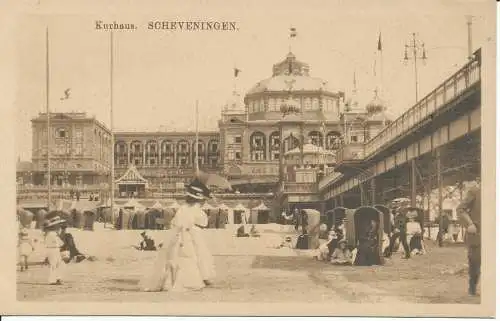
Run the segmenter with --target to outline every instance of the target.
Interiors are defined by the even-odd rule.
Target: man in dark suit
[[[466,239],[468,250],[469,280],[469,295],[476,295],[476,291],[480,276],[481,258],[481,192],[480,187],[473,187],[468,192],[466,196],[457,208],[457,212],[461,219],[463,224],[467,229]]]
[[[407,220],[406,216],[402,210],[402,208],[398,208],[400,209],[395,209],[393,213],[395,216],[392,237],[391,235],[389,247],[386,253],[386,257],[392,256],[392,252],[396,241],[397,238],[401,242],[404,248],[405,254],[405,259],[410,259],[410,249],[407,240],[407,227],[406,229]]]

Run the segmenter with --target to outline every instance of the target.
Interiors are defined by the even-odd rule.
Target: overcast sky
[[[49,26],[50,42],[50,108],[56,112],[84,111],[109,125],[109,33],[94,30],[95,20],[114,21],[138,24],[138,30],[115,32],[115,109],[114,124],[116,129],[157,130],[162,126],[170,130],[193,130],[195,100],[200,102],[200,129],[215,129],[222,107],[230,97],[233,89],[233,67],[243,70],[236,84],[242,95],[257,82],[271,76],[273,64],[285,59],[289,44],[289,27],[294,26],[299,34],[291,47],[298,59],[311,65],[310,75],[327,80],[333,88],[351,93],[355,71],[361,103],[366,104],[372,97],[376,85],[373,70],[379,32],[382,36],[384,96],[392,113],[397,115],[411,106],[415,100],[413,66],[403,64],[404,45],[410,41],[412,31],[427,46],[429,58],[426,65],[419,64],[420,98],[426,94],[464,63],[467,56],[467,37],[466,14],[473,14],[473,45],[475,49],[490,37],[495,38],[492,5],[485,6],[486,1],[325,1],[255,1],[215,1],[208,4],[204,1],[168,7],[168,1],[161,7],[132,10],[110,17],[92,14],[29,15],[22,20],[22,28],[18,28],[18,80],[16,142],[18,147],[17,155],[28,161],[31,156],[31,130],[30,119],[45,110],[45,26]],[[148,20],[213,20],[236,21],[240,30],[233,32],[209,32],[152,31],[145,28]],[[61,101],[65,88],[71,88],[71,99]]]

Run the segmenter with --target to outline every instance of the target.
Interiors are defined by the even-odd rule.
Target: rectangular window
[[[81,143],[77,143],[75,146],[75,151],[76,155],[82,155],[83,153],[83,147]]]
[[[76,127],[75,130],[75,138],[78,139],[82,139],[83,135],[83,131],[81,127]]]
[[[236,152],[235,155],[236,160],[241,160],[241,153],[240,152]]]
[[[242,142],[242,140],[241,136],[235,136],[234,139],[234,143],[237,143],[238,144]]]
[[[358,136],[351,136],[351,142],[358,142]]]

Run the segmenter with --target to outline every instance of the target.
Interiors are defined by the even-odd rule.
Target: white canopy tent
[[[122,206],[123,208],[128,209],[139,210],[143,210],[146,208],[135,199],[129,199],[129,201]]]
[[[237,214],[238,212],[241,216],[241,220],[243,224],[247,224],[250,218],[250,213],[249,209],[244,206],[240,203],[233,208],[233,216]]]
[[[254,223],[259,223],[259,213],[260,215],[263,211],[266,216],[268,217],[263,219],[264,221],[265,222],[269,220],[269,215],[268,213],[270,209],[262,202],[259,205],[253,208],[252,209],[251,218],[251,222]]]
[[[156,203],[149,208],[152,209],[156,209],[161,210],[163,209],[163,205],[160,202],[156,201]]]
[[[218,208],[219,210],[223,210],[228,211],[230,208],[226,205],[223,203],[219,205]]]
[[[270,209],[262,202],[257,206],[255,207],[251,210],[258,211],[265,211]]]

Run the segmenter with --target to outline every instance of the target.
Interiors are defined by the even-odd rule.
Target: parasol
[[[206,186],[208,187],[213,186],[221,189],[232,190],[232,189],[231,185],[227,179],[217,174],[202,172],[204,171],[199,171],[197,177],[200,181],[202,183]]]

